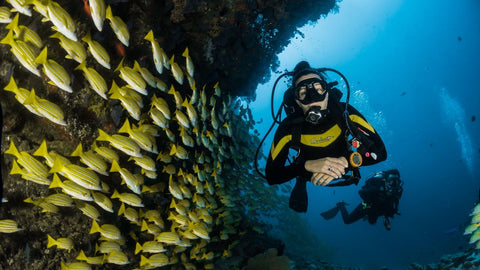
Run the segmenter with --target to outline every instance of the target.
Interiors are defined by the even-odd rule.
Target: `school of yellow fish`
[[[471,244],[475,244],[476,248],[476,249],[480,249],[480,228],[479,230],[480,224],[480,203],[478,203],[474,208],[471,213],[470,216],[472,216],[471,224],[467,226],[464,232],[464,235],[471,235],[469,242]]]
[[[144,37],[151,47],[155,70],[151,71],[126,56],[111,73],[117,74],[109,83],[94,68],[111,69],[112,61],[106,49],[88,33],[82,37],[77,36],[76,23],[65,9],[54,0],[6,0],[10,6],[0,6],[0,21],[9,32],[0,40],[2,48],[8,48],[23,68],[68,94],[74,92],[70,78],[71,70],[67,70],[61,65],[61,61],[76,61],[79,65],[74,69],[81,71],[91,91],[109,102],[120,102],[125,113],[124,121],[116,134],[109,134],[100,128],[93,145],[78,144],[72,153],[59,153],[48,150],[48,143],[45,139],[37,149],[18,149],[12,136],[6,153],[14,157],[11,175],[20,175],[22,179],[36,183],[39,188],[48,189],[50,195],[36,200],[25,198],[27,202],[47,213],[58,213],[60,207],[75,208],[91,219],[89,234],[98,235],[95,251],[89,253],[76,247],[69,235],[45,235],[48,249],[77,254],[76,261],[61,262],[61,269],[91,269],[92,265],[110,264],[123,265],[132,264],[131,269],[149,269],[168,265],[182,269],[213,269],[215,259],[230,256],[231,250],[237,242],[229,240],[229,235],[241,233],[237,229],[240,218],[236,213],[235,200],[228,191],[223,173],[225,164],[234,165],[242,150],[235,140],[231,122],[249,112],[222,92],[218,82],[209,90],[207,85],[198,90],[194,78],[194,65],[187,47],[181,57],[168,56],[160,46],[151,30]],[[4,90],[13,92],[17,101],[35,115],[68,129],[69,125],[60,106],[37,95],[34,89],[23,89],[12,76]],[[90,0],[91,22],[98,31],[102,31],[106,19],[121,44],[129,46],[129,28],[110,6],[105,6],[104,0]],[[47,38],[58,39],[67,60],[52,58],[41,37],[33,30],[21,23],[24,16],[42,16],[42,23],[52,25],[52,34]],[[125,233],[115,224],[106,222],[101,216],[106,213],[115,213],[131,225],[132,231]],[[20,230],[22,225],[11,219],[1,219],[0,232],[14,233]],[[168,209],[162,208],[153,203],[157,197],[167,198],[170,202]],[[126,253],[128,237],[134,240],[134,257]],[[155,75],[172,76],[176,82],[169,86]],[[207,244],[216,242],[223,250],[208,251]],[[86,59],[93,59],[98,65],[88,67]],[[128,158],[129,163],[121,162],[122,158]]]

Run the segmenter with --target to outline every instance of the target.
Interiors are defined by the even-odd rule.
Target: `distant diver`
[[[357,184],[360,178],[359,166],[370,165],[383,161],[388,157],[382,139],[361,113],[349,104],[350,89],[346,78],[339,72],[333,69],[325,68],[314,69],[305,61],[301,61],[295,67],[293,72],[287,72],[281,75],[276,81],[272,91],[272,100],[277,82],[284,76],[292,76],[292,85],[285,91],[282,106],[275,116],[272,102],[272,115],[274,123],[279,123],[267,162],[265,170],[265,177],[270,185],[282,184],[296,177],[296,184],[291,193],[289,204],[290,208],[298,212],[306,212],[308,205],[306,183],[310,180],[314,185],[327,186],[339,186]],[[327,82],[326,71],[332,71],[338,74],[343,80],[347,88],[346,102],[340,102],[343,93],[334,87],[338,82]],[[293,161],[290,161],[290,150],[295,150],[297,154]],[[257,149],[257,157],[261,145],[274,125],[272,125]],[[287,117],[281,121],[282,108],[286,111]],[[256,170],[260,173],[255,160]]]
[[[370,224],[375,224],[380,216],[383,216],[383,221],[384,225],[387,230],[391,230],[390,222],[390,218],[393,218],[395,214],[399,215],[398,211],[399,201],[403,192],[403,182],[400,178],[400,172],[396,169],[375,173],[373,176],[366,180],[365,185],[359,190],[359,194],[363,201],[349,214],[345,206],[347,205],[344,201],[340,202],[333,208],[325,212],[321,213],[322,217],[328,220],[336,216],[339,211],[341,212],[343,220],[345,224],[350,224],[355,222],[362,218],[367,219]]]

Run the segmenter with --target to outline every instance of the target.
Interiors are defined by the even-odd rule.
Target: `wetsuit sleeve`
[[[298,176],[305,174],[304,164],[300,163],[286,164],[292,140],[292,136],[286,127],[281,124],[278,128],[275,134],[274,140],[271,147],[265,170],[267,181],[270,185],[277,184],[281,184],[286,182]]]
[[[362,166],[375,164],[380,162],[386,160],[387,154],[385,146],[380,136],[373,127],[370,123],[368,123],[364,116],[354,108],[351,106],[349,106],[351,128],[354,135],[356,137],[360,140],[360,146],[357,151],[361,154],[363,159]]]

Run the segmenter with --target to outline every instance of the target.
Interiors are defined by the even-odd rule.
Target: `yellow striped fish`
[[[23,104],[30,94],[29,90],[23,88],[19,88],[15,82],[13,76],[11,76],[8,84],[4,88],[4,90],[12,92],[15,94],[15,98],[22,104],[31,112],[39,116],[43,116],[36,110],[35,106],[27,104]]]
[[[152,107],[149,111],[150,118],[152,119],[153,123],[159,127],[164,128],[168,128],[169,126],[169,120],[165,118],[164,114],[155,107]]]
[[[164,65],[163,66],[165,52],[163,50],[159,45],[159,43],[155,40],[152,29],[150,30],[144,38],[144,39],[149,41],[151,42],[153,58],[154,58],[154,62],[156,69],[159,74],[162,74]]]
[[[194,75],[194,67],[193,62],[189,54],[189,51],[187,46],[185,50],[182,55],[182,56],[186,58],[186,68],[189,75],[189,76],[193,77]]]
[[[135,59],[133,69],[134,70],[140,74],[146,82],[149,85],[154,88],[156,88],[156,78],[151,74],[149,70],[145,68],[140,66],[138,62]]]
[[[123,66],[123,60],[125,59],[122,59],[119,64],[115,70],[120,72],[120,78],[121,78],[133,89],[143,95],[147,95],[148,93],[146,89],[146,83],[142,76],[133,69],[127,66]]]
[[[131,157],[127,160],[134,160],[136,165],[137,165],[143,169],[147,170],[148,171],[156,171],[156,166],[155,161],[150,157],[145,155],[142,157]]]
[[[110,69],[111,68],[110,63],[110,57],[108,53],[104,47],[98,42],[92,39],[90,35],[90,32],[87,32],[85,36],[81,39],[88,44],[88,49],[94,58],[99,64],[108,69]]]
[[[65,249],[69,252],[74,248],[74,244],[72,239],[68,238],[61,238],[55,239],[49,235],[47,234],[48,241],[47,246],[47,248],[49,248],[53,246],[57,246],[58,249]]]
[[[120,244],[112,240],[108,240],[100,243],[100,245],[96,245],[95,249],[95,253],[100,252],[98,253],[107,254],[114,251],[121,251],[121,249]]]
[[[112,86],[109,92],[111,94],[110,98],[113,99],[119,99],[122,105],[124,109],[125,108],[131,117],[138,121],[140,120],[141,107],[139,105],[136,100],[127,96],[123,96],[120,91],[121,90],[115,82],[114,79],[112,82]]]
[[[83,250],[80,250],[80,254],[75,258],[80,261],[84,261],[88,264],[98,265],[102,265],[104,261],[104,256],[87,257]]]
[[[196,110],[192,104],[191,104],[186,98],[182,104],[187,110],[187,114],[189,118],[192,125],[192,126],[196,126],[197,124],[198,115]]]
[[[12,21],[11,17],[11,13],[9,8],[4,6],[1,6],[0,9],[0,23],[10,23]]]
[[[173,245],[180,243],[181,241],[178,234],[175,232],[162,232],[156,237],[156,241],[167,244],[175,244]]]
[[[122,203],[119,209],[117,214],[120,216],[120,215],[124,215],[124,217],[132,223],[135,224],[140,225],[139,216],[138,211],[133,208],[129,207],[125,207],[125,205],[126,204]]]
[[[103,193],[97,192],[92,191],[93,201],[103,209],[106,211],[113,213],[113,205],[110,199],[105,195]]]
[[[109,174],[107,171],[108,167],[106,162],[105,162],[101,156],[91,151],[87,151],[85,152],[84,153],[83,148],[81,143],[79,143],[76,149],[72,152],[70,156],[74,157],[75,156],[80,157],[80,161],[91,169],[103,175],[108,176]]]
[[[75,33],[76,29],[75,23],[67,11],[61,7],[58,3],[50,0],[46,0],[47,6],[47,14],[48,18],[53,24],[58,32],[60,32],[68,38],[74,41],[78,41]]]
[[[55,38],[59,39],[59,43],[61,47],[65,50],[67,54],[64,58],[71,59],[72,59],[79,63],[81,63],[85,61],[87,56],[86,51],[84,47],[80,41],[74,41],[66,37],[62,34],[60,32],[56,32],[49,37],[51,38]]]
[[[137,178],[125,168],[121,168],[117,162],[113,160],[112,164],[112,168],[111,166],[110,172],[119,172],[121,176],[122,180],[122,184],[124,181],[125,183],[130,190],[137,194],[141,194],[141,187],[137,180]]]
[[[172,74],[175,79],[179,84],[183,84],[184,76],[183,72],[179,66],[174,60],[174,55],[172,55],[172,56],[168,62],[170,64],[171,68]]]
[[[138,207],[144,207],[144,205],[143,205],[140,197],[134,194],[130,193],[118,193],[118,191],[114,190],[114,192],[111,197],[112,198],[117,198],[122,202],[131,206]]]
[[[57,174],[54,174],[52,182],[49,187],[50,188],[60,187],[65,193],[75,198],[86,201],[93,201],[92,195],[91,195],[90,191],[72,181],[69,180],[62,182],[61,181]]]
[[[64,164],[70,164],[71,162],[66,158],[57,153],[53,152],[48,152],[47,145],[45,140],[43,140],[41,144],[37,150],[32,154],[35,156],[40,156],[44,158],[45,158],[46,163],[49,167],[53,167],[53,165],[55,161],[55,159],[59,158],[62,162]]]
[[[14,9],[14,10],[30,17],[32,15],[30,7],[30,2],[28,2],[25,0],[7,0],[7,2],[11,4]]]
[[[104,224],[100,226],[99,225],[95,220],[92,220],[92,225],[89,234],[93,234],[98,232],[104,237],[113,240],[121,239],[123,238],[120,231],[115,225],[111,224]]]
[[[97,29],[101,32],[103,29],[103,24],[106,17],[106,13],[105,4],[104,0],[88,0],[92,19]]]
[[[125,265],[130,263],[127,256],[124,252],[120,251],[113,251],[105,255],[106,262],[118,265]]]
[[[20,40],[13,40],[13,33],[11,29],[4,38],[0,42],[2,44],[6,44],[11,46],[11,51],[20,63],[28,70],[37,76],[42,76],[37,68],[37,64],[35,61],[36,55],[35,50],[32,46],[25,42]]]
[[[5,150],[5,154],[10,154],[16,157],[17,158],[17,162],[28,171],[34,174],[35,175],[46,178],[48,175],[48,170],[46,166],[28,153],[24,151],[19,152],[14,143],[11,139],[9,149]]]
[[[170,155],[173,156],[173,155],[180,159],[186,160],[187,158],[188,160],[188,153],[186,149],[180,145],[176,145],[172,143],[171,146]]]
[[[27,198],[23,201],[27,203],[31,203],[38,207],[42,208],[42,212],[53,213],[55,213],[59,211],[58,207],[49,202],[45,201],[43,198],[36,201],[35,201],[30,198]]]
[[[87,263],[83,262],[72,262],[68,264],[65,264],[62,260],[61,265],[61,270],[91,270],[91,266]]]
[[[169,260],[167,256],[164,254],[160,253],[152,255],[148,258],[142,255],[141,256],[140,266],[143,267],[143,266],[150,267],[159,267],[164,266],[169,264]]]
[[[92,145],[92,150],[93,150],[100,155],[106,160],[111,163],[114,159],[115,160],[118,162],[119,162],[119,157],[117,153],[114,150],[104,146],[97,146],[96,141],[94,141]]]
[[[121,133],[125,133],[129,134],[129,137],[135,141],[143,150],[149,151],[149,152],[158,154],[156,143],[155,139],[152,137],[131,126],[127,118],[124,123],[118,132]]]
[[[98,176],[95,172],[84,167],[79,166],[74,164],[63,164],[61,159],[56,159],[53,166],[50,170],[50,173],[63,172],[65,173],[66,177],[83,187],[92,190],[102,190],[100,184],[100,180]]]
[[[128,155],[137,157],[141,157],[143,156],[140,152],[140,148],[136,142],[129,138],[121,135],[115,134],[110,136],[107,133],[100,129],[98,129],[99,133],[99,135],[96,140],[103,141],[108,141],[112,146]]]
[[[80,201],[76,201],[77,208],[85,215],[90,218],[98,221],[100,216],[100,213],[97,208],[88,203],[78,200]]]
[[[178,123],[185,128],[188,129],[190,128],[190,124],[189,120],[185,114],[181,111],[177,109],[175,112],[175,117]]]
[[[183,99],[179,91],[176,91],[173,85],[174,84],[172,84],[168,92],[168,94],[170,94],[174,96],[174,98],[176,106],[177,109],[181,109],[183,106]]]
[[[74,69],[77,70],[82,70],[85,78],[86,78],[89,83],[90,87],[99,95],[104,99],[107,100],[106,92],[108,91],[108,87],[107,84],[104,79],[95,69],[86,67],[85,62],[85,61],[81,63]]]
[[[15,174],[20,174],[22,178],[23,179],[34,182],[38,184],[45,185],[50,185],[51,183],[50,179],[49,179],[45,177],[38,176],[26,170],[21,168],[15,160],[13,160],[12,170],[11,168],[10,174],[14,175]]]
[[[55,61],[51,59],[47,59],[47,47],[45,47],[38,56],[35,60],[38,63],[43,65],[43,70],[46,76],[57,86],[61,89],[69,93],[72,92],[70,77],[66,70],[59,64]]]
[[[143,231],[147,231],[148,233],[153,235],[156,236],[162,231],[160,227],[154,224],[147,223],[145,220],[142,220],[142,225],[140,230]]]
[[[106,10],[106,18],[110,21],[110,25],[112,29],[117,37],[124,45],[128,47],[129,45],[129,39],[130,37],[127,25],[125,23],[121,18],[112,14],[111,8],[109,5]]]
[[[165,252],[166,250],[164,246],[160,243],[156,241],[146,241],[142,245],[137,242],[136,245],[135,254],[138,254],[139,252],[148,253],[158,253]]]
[[[154,94],[151,99],[151,105],[156,107],[159,111],[163,113],[164,117],[169,120],[171,119],[171,113],[168,104],[165,99],[164,99],[160,97],[156,97],[155,94]]]
[[[18,23],[19,13],[17,13],[13,20],[4,28],[8,29],[12,29],[14,32],[17,39],[21,38],[23,41],[28,42],[33,45],[37,48],[41,48],[42,46],[42,40],[38,34],[33,30],[23,25],[18,25]]]
[[[64,126],[66,125],[64,118],[64,113],[61,108],[57,105],[45,99],[42,99],[36,96],[33,87],[29,96],[24,102],[25,105],[32,105],[35,109],[40,115],[57,124]]]
[[[11,219],[4,219],[0,220],[0,233],[13,233],[22,230],[18,225],[16,221]]]
[[[58,194],[53,194],[46,197],[45,196],[45,201],[46,201],[53,204],[57,206],[68,207],[70,207],[74,205],[73,203],[73,199],[69,196],[65,194],[61,193],[56,193]]]
[[[170,174],[169,179],[169,190],[173,197],[174,197],[179,200],[181,200],[183,199],[183,195],[177,183],[173,181],[173,176],[174,175]]]

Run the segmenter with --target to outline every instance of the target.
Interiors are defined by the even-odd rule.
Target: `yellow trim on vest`
[[[271,154],[272,160],[276,160],[275,159],[280,152],[288,142],[292,140],[292,135],[288,135],[279,140],[279,141],[276,146],[273,144],[272,143]]]
[[[359,116],[357,115],[350,115],[350,119],[354,122],[355,122],[366,128],[373,133],[375,133],[375,131],[373,127],[366,121]]]
[[[304,145],[315,147],[325,147],[329,145],[333,142],[340,136],[342,131],[341,128],[337,125],[336,125],[331,128],[325,132],[321,134],[309,134],[301,135],[301,137],[300,142]]]

